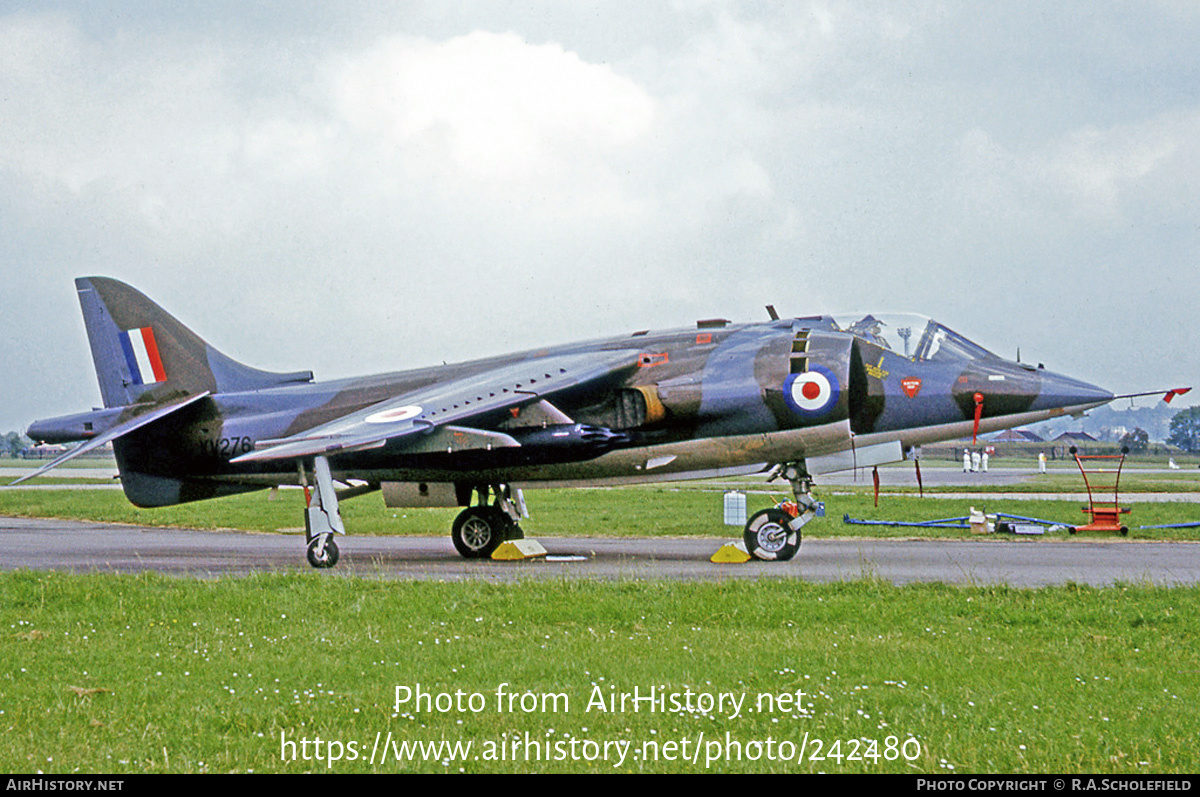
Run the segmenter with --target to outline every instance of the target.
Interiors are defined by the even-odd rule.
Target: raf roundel
[[[407,406],[381,411],[368,416],[365,420],[368,423],[377,424],[397,422],[408,420],[416,417],[422,413],[422,407],[414,405]]]
[[[837,378],[829,369],[814,363],[808,372],[789,375],[785,381],[783,393],[788,407],[798,414],[811,417],[824,415],[836,406],[840,393],[840,388]]]

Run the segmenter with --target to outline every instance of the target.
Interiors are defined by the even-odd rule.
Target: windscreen
[[[916,361],[950,362],[995,357],[992,353],[932,319],[919,314],[873,313],[848,313],[833,315],[837,330],[848,332],[865,341],[882,347],[898,355]]]

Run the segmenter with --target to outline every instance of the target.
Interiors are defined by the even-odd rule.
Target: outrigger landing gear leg
[[[801,542],[801,529],[816,516],[816,502],[811,492],[812,478],[806,469],[804,462],[785,463],[779,474],[788,480],[793,488],[794,502],[784,502],[775,507],[758,512],[749,519],[744,530],[744,539],[748,552],[755,557],[763,560],[786,561],[792,558],[799,549]]]
[[[472,493],[478,495],[478,504],[464,509],[456,518],[452,527],[452,540],[459,553],[465,558],[487,558],[504,540],[521,539],[525,536],[517,521],[524,515],[523,500],[519,491],[514,492],[507,484],[479,485],[472,488]],[[494,499],[489,505],[489,497]]]
[[[331,568],[338,562],[339,552],[333,534],[345,534],[328,460],[324,457],[319,456],[314,459],[315,486],[311,488],[302,462],[300,468],[301,483],[304,488],[306,497],[305,529],[308,546],[307,559],[314,568]]]

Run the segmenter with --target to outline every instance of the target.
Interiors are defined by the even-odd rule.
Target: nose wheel
[[[817,504],[812,494],[812,479],[803,462],[791,462],[782,466],[777,473],[787,479],[793,488],[794,502],[783,502],[775,507],[755,513],[748,521],[744,529],[744,540],[747,551],[756,558],[769,561],[787,561],[794,557],[801,545],[801,529],[816,516]]]
[[[757,559],[774,561],[786,561],[791,559],[800,548],[800,533],[789,528],[789,524],[794,518],[781,508],[775,507],[758,512],[749,519],[744,530],[744,539],[747,551]]]

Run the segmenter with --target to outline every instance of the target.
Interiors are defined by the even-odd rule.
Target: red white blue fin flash
[[[122,349],[132,377],[133,385],[148,385],[166,381],[166,374],[152,327],[148,326],[121,332],[119,336]]]

